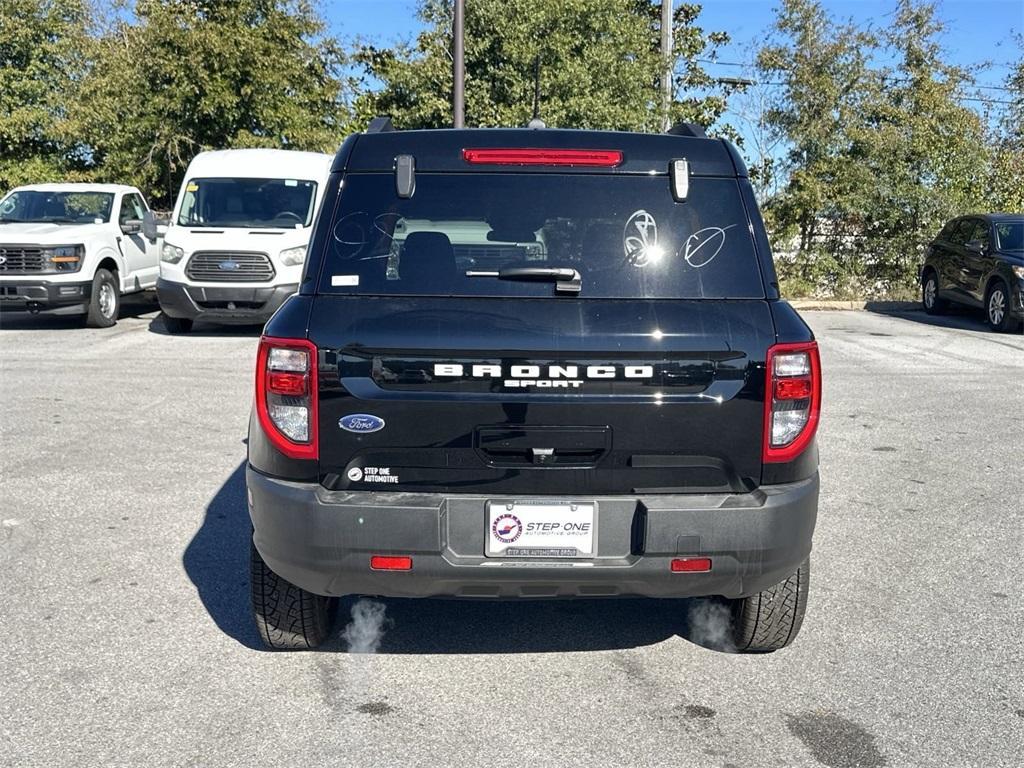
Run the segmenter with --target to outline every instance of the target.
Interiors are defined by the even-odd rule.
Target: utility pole
[[[453,128],[464,128],[464,6],[465,0],[455,0],[454,5],[453,32]]]
[[[662,99],[662,130],[666,131],[671,128],[670,107],[673,96],[673,86],[672,82],[674,59],[672,54],[673,44],[672,22],[673,8],[673,0],[661,0],[661,50],[664,68],[661,81]]]

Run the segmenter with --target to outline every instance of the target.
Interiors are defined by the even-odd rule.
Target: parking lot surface
[[[248,608],[244,448],[258,330],[200,327],[191,336],[169,337],[151,305],[142,304],[111,330],[85,330],[68,321],[4,319],[0,335],[0,605],[0,766],[484,765],[489,766],[1015,766],[1024,750],[1024,611],[1019,574],[1024,555],[1022,478],[1024,391],[1024,337],[992,334],[971,314],[934,319],[921,313],[806,312],[821,345],[825,377],[824,414],[820,435],[822,491],[807,619],[794,646],[766,656],[737,656],[706,649],[686,639],[687,602],[632,600],[545,602],[385,601],[387,623],[378,654],[349,654],[341,633],[354,603],[342,603],[335,640],[320,652],[283,654],[260,651]]]

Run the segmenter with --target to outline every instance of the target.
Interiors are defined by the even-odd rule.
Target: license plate
[[[595,503],[538,502],[489,502],[487,506],[485,555],[489,557],[526,558],[545,557],[593,557],[596,526]]]

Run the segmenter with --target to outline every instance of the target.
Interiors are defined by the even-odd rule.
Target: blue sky
[[[939,14],[949,25],[944,41],[951,60],[962,65],[973,65],[988,60],[999,64],[980,76],[978,81],[985,85],[1001,85],[1015,53],[1010,31],[1024,32],[1024,0],[946,0],[939,3]],[[380,45],[414,37],[420,27],[413,0],[321,0],[324,13],[333,33],[347,37],[362,36]],[[706,29],[727,31],[734,41],[719,53],[720,62],[742,61],[750,47],[763,38],[772,21],[776,3],[769,0],[708,0],[698,22]],[[896,0],[824,0],[824,5],[836,18],[870,22],[875,28],[885,28],[891,19]],[[713,75],[735,75],[738,71],[736,67],[708,66]]]

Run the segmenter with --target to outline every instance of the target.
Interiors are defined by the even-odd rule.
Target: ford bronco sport
[[[744,165],[733,146],[686,125],[664,135],[545,129],[394,131],[385,126],[347,139],[336,156],[298,292],[269,321],[259,345],[246,477],[253,528],[252,593],[256,622],[263,641],[273,648],[313,648],[327,637],[336,597],[353,594],[411,597],[510,598],[715,596],[731,605],[733,641],[740,652],[772,651],[792,642],[804,616],[818,495],[816,432],[821,398],[820,357],[812,333],[779,292],[765,230]]]

